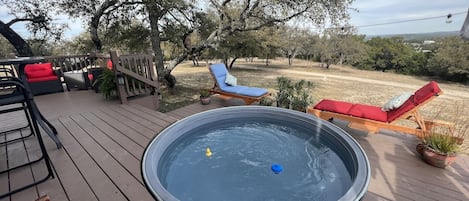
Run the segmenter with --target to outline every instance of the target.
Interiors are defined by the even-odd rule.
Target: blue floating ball
[[[283,171],[283,167],[279,164],[274,164],[271,166],[271,170],[276,174],[278,174],[282,172]]]

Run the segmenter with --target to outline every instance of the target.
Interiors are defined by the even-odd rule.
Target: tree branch
[[[42,23],[46,22],[45,18],[40,16],[35,16],[37,17],[29,18],[16,18],[11,20],[11,21],[5,24],[9,27],[15,23],[19,22],[30,21],[34,23]]]

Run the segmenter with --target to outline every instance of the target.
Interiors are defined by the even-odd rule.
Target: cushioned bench
[[[27,64],[25,67],[25,72],[31,91],[33,95],[37,95],[46,94],[50,93],[63,92],[63,88],[62,83],[60,79],[56,74],[52,68],[52,63],[42,63],[40,64]]]

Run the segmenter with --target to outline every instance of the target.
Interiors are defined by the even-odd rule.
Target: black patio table
[[[55,128],[42,114],[35,103],[33,98],[33,94],[31,92],[24,69],[27,64],[31,64],[38,63],[44,61],[44,57],[21,57],[17,58],[11,59],[6,59],[0,60],[0,65],[14,65],[15,68],[18,74],[18,77],[22,82],[28,92],[28,97],[31,103],[33,116],[34,116],[37,122],[50,137],[56,144],[56,145],[59,150],[62,146],[60,141],[57,137],[57,131]]]

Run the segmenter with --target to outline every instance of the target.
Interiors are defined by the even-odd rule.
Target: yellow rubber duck
[[[208,157],[211,157],[212,155],[212,153],[209,147],[206,148],[206,153],[204,154]]]

